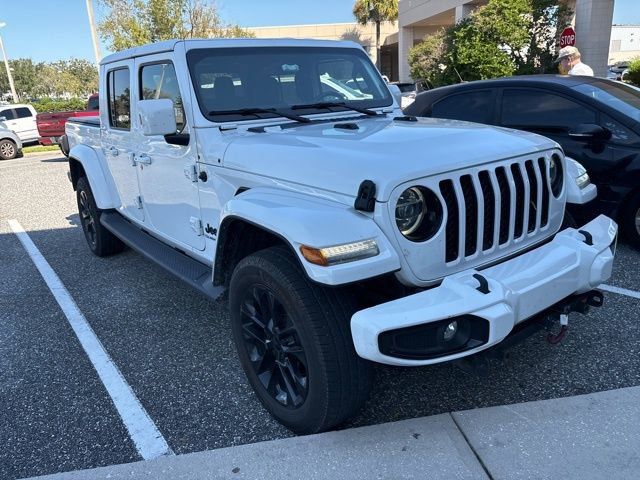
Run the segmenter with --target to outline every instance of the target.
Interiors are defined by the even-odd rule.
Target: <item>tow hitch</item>
[[[553,345],[560,343],[566,336],[568,332],[569,313],[574,312],[583,314],[587,313],[590,307],[599,307],[603,305],[604,299],[602,292],[594,290],[585,293],[572,296],[556,304],[534,317],[515,326],[512,332],[500,343],[477,354],[459,359],[454,362],[457,367],[466,372],[481,376],[487,376],[489,372],[489,360],[506,361],[509,357],[509,349],[544,328],[550,328],[557,320],[560,324],[560,331],[556,334],[549,333],[546,340]]]
[[[572,297],[565,302],[558,303],[550,309],[550,316],[559,319],[560,326],[560,330],[557,334],[549,333],[547,336],[547,342],[553,345],[559,344],[565,337],[568,333],[569,313],[576,312],[583,314],[587,313],[590,307],[599,307],[603,305],[604,298],[602,292],[596,290],[592,290],[586,293]]]

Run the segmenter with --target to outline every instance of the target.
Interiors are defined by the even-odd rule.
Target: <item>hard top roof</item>
[[[289,46],[300,47],[322,47],[363,48],[358,44],[351,41],[340,41],[284,38],[268,39],[226,38],[224,39],[207,39],[169,40],[127,49],[110,55],[102,59],[100,63],[102,65],[141,56],[173,51],[178,43],[184,43],[187,50],[194,48],[255,47],[285,47]]]

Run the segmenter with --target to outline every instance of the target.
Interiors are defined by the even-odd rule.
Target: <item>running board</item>
[[[131,248],[157,264],[172,274],[188,284],[212,300],[216,299],[225,291],[223,287],[213,285],[212,269],[206,265],[197,261],[180,251],[167,245],[145,232],[128,221],[117,212],[109,211],[103,211],[100,217],[100,221],[103,226]]]

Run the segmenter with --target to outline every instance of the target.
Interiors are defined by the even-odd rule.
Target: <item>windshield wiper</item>
[[[312,122],[308,118],[284,112],[274,108],[242,108],[244,109],[226,110],[218,110],[209,112],[208,115],[212,116],[215,115],[239,115],[243,116],[248,115],[254,115],[259,118],[262,118],[257,114],[264,113],[272,113],[298,122],[305,123]]]
[[[296,110],[312,108],[320,108],[329,109],[333,107],[343,107],[361,113],[371,116],[376,116],[379,114],[377,112],[372,110],[360,107],[350,105],[344,102],[320,102],[316,103],[295,105],[291,107],[292,110]]]

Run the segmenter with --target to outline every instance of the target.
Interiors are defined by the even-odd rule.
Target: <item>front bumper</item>
[[[504,262],[480,271],[472,269],[449,276],[438,287],[357,312],[351,318],[351,328],[354,345],[359,356],[380,363],[403,366],[418,366],[443,362],[471,355],[497,344],[509,334],[515,325],[543,311],[571,295],[587,292],[605,281],[611,276],[617,231],[617,223],[602,214],[578,230],[571,228],[559,232],[551,242]],[[434,358],[414,359],[388,355],[381,352],[379,336],[384,332],[438,322],[449,319],[477,318],[488,322],[488,333],[480,346]]]

